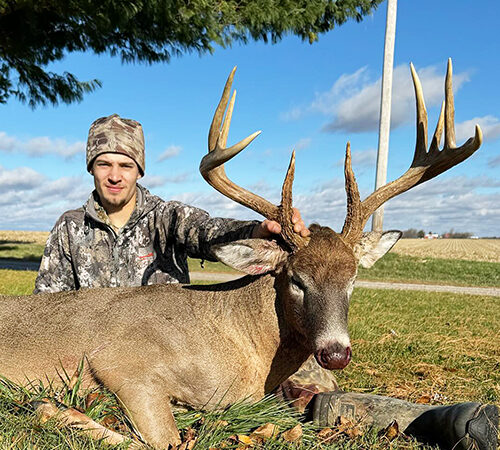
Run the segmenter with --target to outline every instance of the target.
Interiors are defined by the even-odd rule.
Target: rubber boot
[[[464,450],[472,448],[483,450],[496,450],[499,414],[498,407],[494,405],[485,405],[478,403],[461,403],[449,406],[431,406],[412,403],[397,399],[375,395],[356,393],[345,393],[341,391],[319,393],[313,401],[311,406],[312,418],[319,426],[325,427],[335,425],[341,416],[364,425],[379,428],[386,428],[394,419],[398,423],[399,429],[423,443],[434,445],[438,445],[443,449]]]

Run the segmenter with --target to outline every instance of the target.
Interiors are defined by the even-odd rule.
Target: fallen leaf
[[[89,417],[73,408],[61,407],[61,410],[55,405],[47,401],[40,401],[36,403],[36,412],[41,421],[46,421],[51,418],[55,418],[65,425],[68,425],[85,431],[91,437],[95,439],[99,439],[106,443],[114,445],[129,441],[128,438],[106,428],[100,424],[94,421]],[[132,442],[128,448],[136,448],[135,443]]]
[[[429,395],[423,395],[417,399],[416,402],[418,404],[429,404],[431,401],[431,396]]]
[[[330,428],[324,428],[318,432],[317,437],[320,441],[323,444],[327,444],[337,439],[338,438],[340,433]]]
[[[108,428],[115,428],[119,423],[119,421],[117,417],[113,415],[108,415],[104,417],[100,422],[102,425]]]
[[[254,438],[257,437],[264,439],[269,439],[276,436],[279,432],[279,429],[277,425],[270,423],[266,423],[266,424],[259,427],[251,433],[250,437]]]
[[[389,425],[378,433],[379,436],[387,438],[390,441],[394,440],[399,434],[399,426],[396,420],[393,420]]]
[[[364,433],[362,429],[360,428],[359,424],[343,416],[339,416],[337,423],[337,431],[345,435],[350,438],[355,438],[363,435]]]
[[[296,426],[282,433],[282,435],[283,439],[290,443],[292,443],[296,442],[301,439],[303,433],[301,424],[297,424]]]
[[[196,430],[191,427],[188,427],[184,434],[183,440],[187,442],[188,441],[190,441],[196,438]]]
[[[182,442],[177,448],[177,450],[192,450],[196,444],[197,438],[194,438],[194,439],[187,441]]]
[[[229,422],[228,422],[224,420],[219,420],[215,422],[210,426],[213,428],[223,428],[229,425]]]
[[[101,393],[97,392],[93,392],[88,394],[85,398],[85,408],[87,409],[96,401],[100,401],[106,399],[106,396]]]
[[[237,437],[238,442],[242,444],[247,445],[249,446],[254,444],[254,442],[252,438],[246,435],[238,434]]]

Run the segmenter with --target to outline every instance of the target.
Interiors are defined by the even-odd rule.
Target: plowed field
[[[45,245],[49,232],[37,231],[20,231],[4,230],[0,230],[0,241],[14,243],[29,243]]]
[[[432,240],[420,239],[401,239],[394,247],[391,251],[403,255],[422,257],[482,261],[489,262],[500,262],[500,239],[436,239]]]

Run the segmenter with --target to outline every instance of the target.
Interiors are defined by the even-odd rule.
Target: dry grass
[[[500,239],[437,239],[433,240],[419,239],[401,239],[394,247],[391,251],[398,254],[417,257],[422,257],[452,259],[489,262],[500,262]]]
[[[4,230],[0,230],[0,242],[3,241],[25,243],[32,243],[36,244],[45,245],[47,239],[49,235],[49,232],[35,231],[18,231]]]

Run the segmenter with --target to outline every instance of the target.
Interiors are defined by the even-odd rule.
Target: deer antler
[[[347,198],[347,215],[341,234],[347,242],[354,246],[362,236],[364,226],[369,218],[383,203],[415,186],[433,178],[468,158],[479,148],[482,142],[482,133],[480,127],[476,125],[475,136],[470,138],[461,147],[456,147],[455,142],[454,111],[454,104],[452,86],[452,64],[449,58],[448,64],[445,85],[445,98],[434,134],[428,152],[427,147],[428,131],[427,114],[420,81],[413,65],[410,65],[415,90],[417,115],[417,133],[414,157],[409,169],[402,176],[378,189],[361,202],[357,185],[351,165],[350,144],[347,144],[345,164],[345,178]],[[444,127],[445,134],[443,150],[439,151],[439,145]]]
[[[227,178],[223,164],[236,155],[250,144],[261,132],[257,131],[231,147],[226,148],[227,139],[234,106],[236,91],[234,91],[229,102],[230,93],[236,67],[234,67],[226,82],[221,99],[215,112],[208,136],[208,154],[203,157],[200,164],[200,171],[205,180],[213,187],[227,197],[260,214],[268,219],[278,222],[281,226],[281,235],[287,244],[294,251],[307,244],[308,240],[293,231],[292,214],[292,187],[295,163],[295,153],[293,152],[283,185],[281,203],[278,207],[263,198],[235,184]],[[224,120],[223,119],[227,106],[227,111]]]

